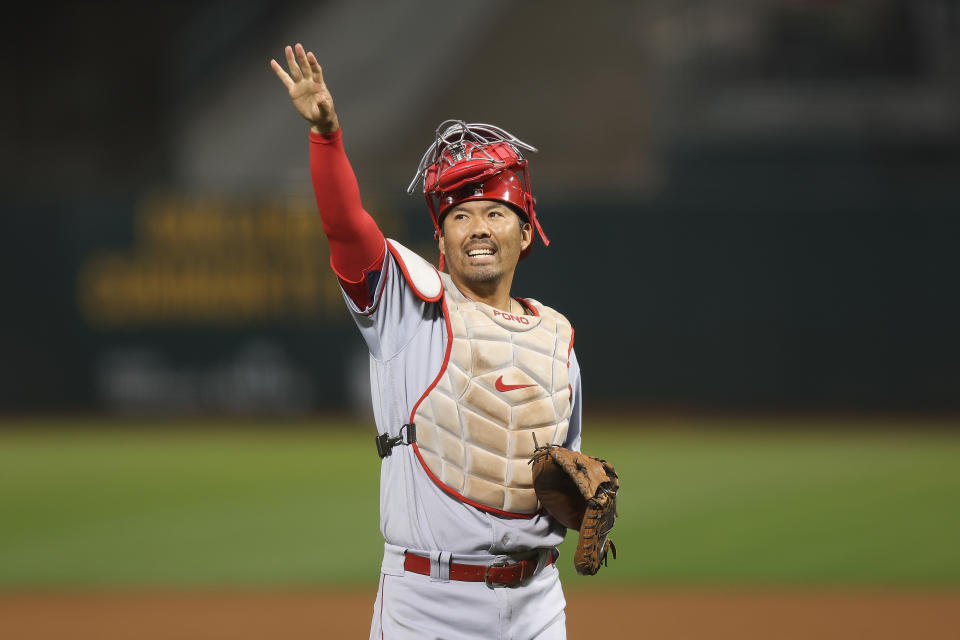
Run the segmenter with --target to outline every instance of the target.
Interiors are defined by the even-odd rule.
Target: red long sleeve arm
[[[312,182],[323,228],[330,245],[331,265],[347,293],[359,307],[363,308],[369,303],[370,295],[366,280],[366,272],[379,271],[385,252],[384,236],[370,215],[363,209],[357,181],[343,147],[341,129],[333,133],[324,135],[310,132],[310,161]]]

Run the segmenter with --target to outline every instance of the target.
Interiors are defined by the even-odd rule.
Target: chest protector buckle
[[[378,455],[382,459],[390,455],[393,448],[401,444],[408,445],[416,442],[416,427],[415,423],[409,423],[402,426],[397,437],[390,437],[388,433],[381,434],[375,437]],[[404,438],[404,432],[406,432],[406,438]]]

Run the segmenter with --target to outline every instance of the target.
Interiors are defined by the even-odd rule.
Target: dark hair
[[[525,224],[530,224],[529,216],[523,211],[514,205],[510,203],[498,200],[495,201],[507,207],[515,213],[519,219],[521,226]],[[443,232],[443,223],[448,213],[457,207],[460,203],[457,204],[450,207],[439,216],[438,221],[438,226],[441,233]]]

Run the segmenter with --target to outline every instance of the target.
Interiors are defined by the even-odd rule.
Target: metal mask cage
[[[444,162],[450,167],[463,160],[478,159],[476,154],[482,154],[483,158],[495,164],[505,164],[503,160],[488,151],[487,147],[500,143],[508,144],[517,157],[516,167],[525,159],[521,151],[538,152],[536,148],[497,126],[484,123],[467,123],[462,120],[450,119],[441,123],[436,130],[436,138],[423,154],[415,174],[407,189],[407,194],[413,194],[418,183],[423,182],[424,194],[428,191],[427,176],[429,168],[436,164],[438,175],[442,174]],[[472,143],[468,148],[467,142]],[[469,151],[470,157],[466,155]]]

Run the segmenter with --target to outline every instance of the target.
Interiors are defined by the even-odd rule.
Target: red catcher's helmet
[[[545,246],[550,244],[537,219],[534,207],[536,202],[531,192],[528,164],[520,149],[536,152],[535,148],[496,126],[480,123],[468,124],[460,120],[447,120],[438,127],[435,141],[425,152],[416,173],[407,190],[412,195],[418,182],[423,181],[423,191],[435,228],[435,236],[439,238],[441,217],[447,210],[459,203],[472,200],[496,200],[510,205],[527,218],[541,238]],[[534,246],[533,242],[521,253],[520,260],[528,256]]]

